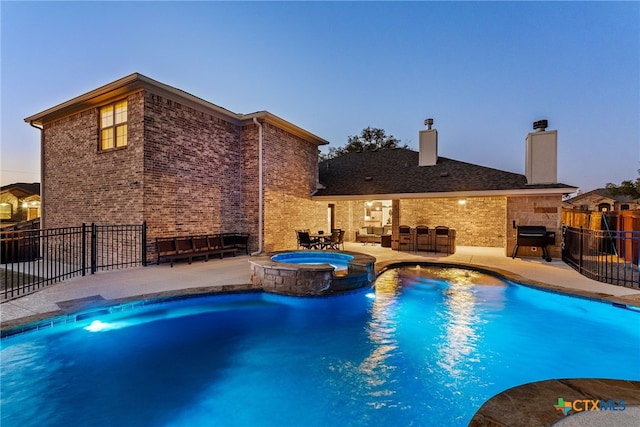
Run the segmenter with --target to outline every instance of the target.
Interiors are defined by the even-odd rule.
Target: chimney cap
[[[424,120],[424,123],[428,130],[430,130],[432,125],[433,125],[434,121],[434,119],[432,118],[428,118]]]
[[[546,120],[540,120],[533,122],[533,129],[537,131],[545,131],[548,126],[548,120],[544,119]]]

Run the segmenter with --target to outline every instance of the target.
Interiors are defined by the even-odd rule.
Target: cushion
[[[360,227],[359,235],[364,235],[369,234],[367,228],[368,227],[362,227],[361,229]]]

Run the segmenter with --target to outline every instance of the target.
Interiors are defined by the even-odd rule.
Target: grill
[[[555,244],[555,232],[547,232],[545,226],[517,226],[517,240],[516,245],[512,254],[512,258],[516,257],[520,246],[533,247],[540,247],[543,253],[542,256],[548,263],[552,260],[547,247],[548,244]]]

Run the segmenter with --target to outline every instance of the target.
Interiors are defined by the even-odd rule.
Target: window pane
[[[8,203],[0,203],[0,219],[10,219],[12,215],[12,205]]]
[[[109,107],[105,107],[101,108],[101,122],[100,127],[103,128],[113,126],[113,106],[107,106]]]
[[[127,101],[122,101],[115,104],[115,122],[116,124],[125,123],[127,120]]]
[[[107,129],[103,129],[101,132],[101,149],[104,150],[112,148],[114,148],[113,128],[109,128]]]
[[[127,144],[127,125],[125,124],[116,127],[116,147],[120,147],[128,145]]]

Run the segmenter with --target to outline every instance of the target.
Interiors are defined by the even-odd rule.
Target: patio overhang
[[[322,201],[361,200],[384,199],[384,200],[405,199],[449,198],[482,197],[510,196],[514,197],[521,196],[546,195],[556,195],[560,196],[576,192],[579,189],[572,187],[563,187],[561,188],[540,188],[500,190],[466,191],[444,192],[412,193],[363,194],[361,195],[332,195],[312,196],[312,200]]]

